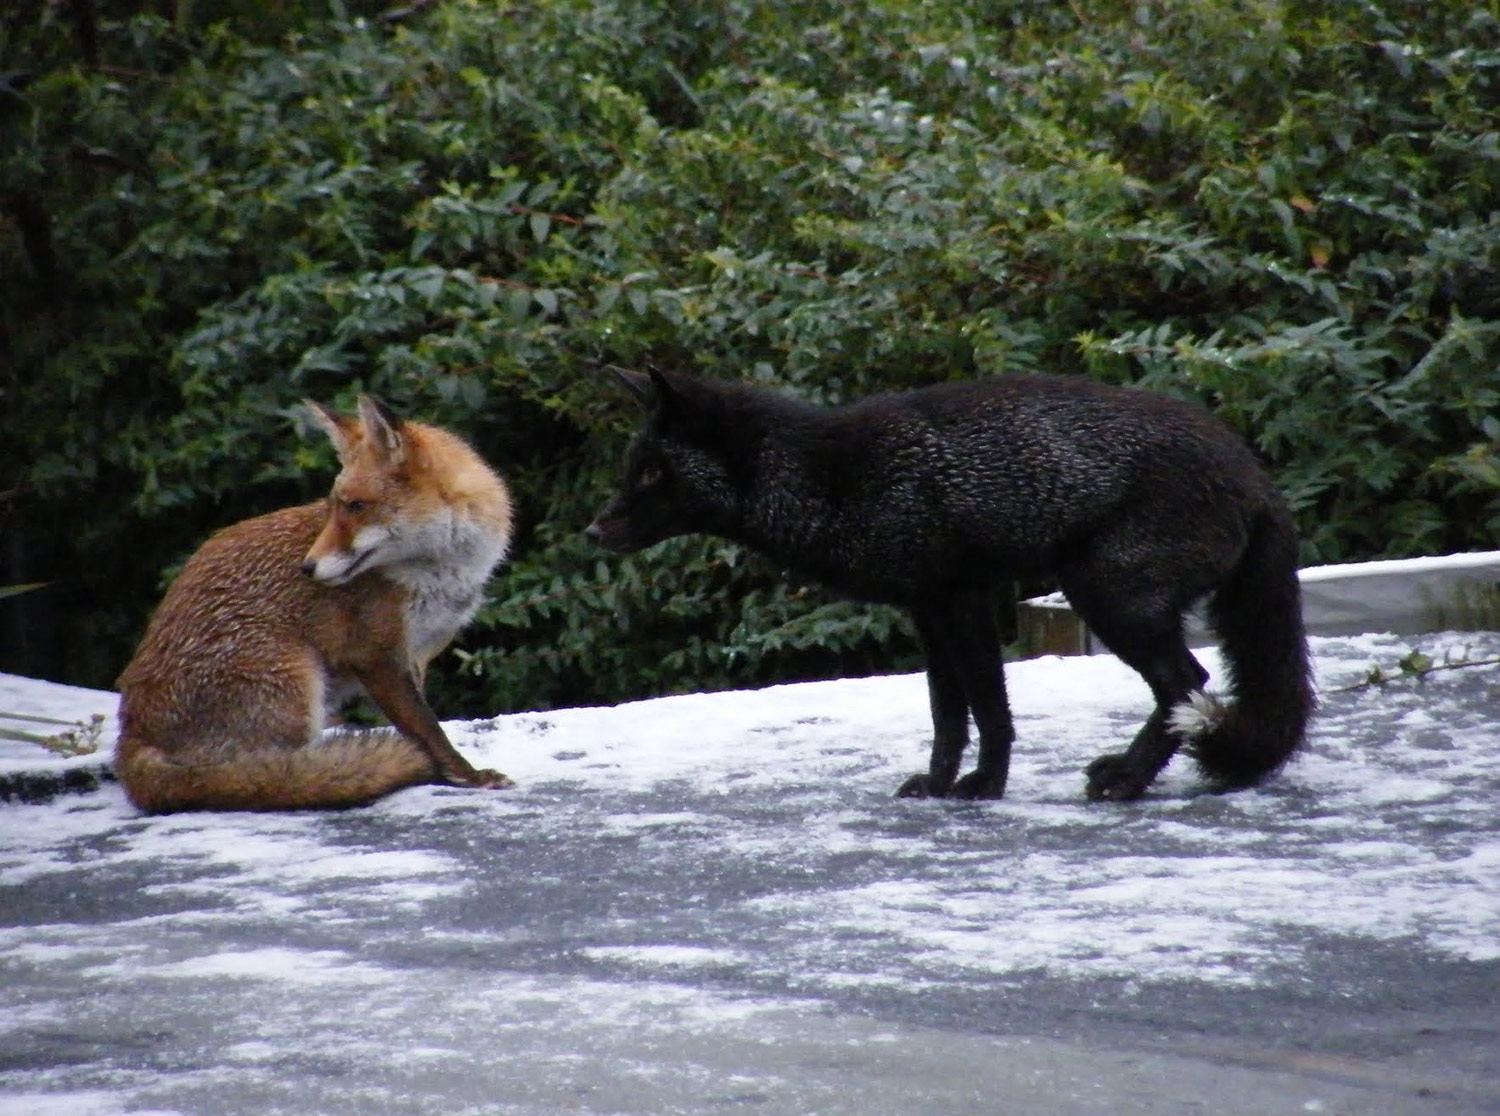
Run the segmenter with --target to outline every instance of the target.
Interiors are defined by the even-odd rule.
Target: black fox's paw
[[[928,773],[912,775],[897,789],[896,796],[902,798],[937,798],[946,796],[952,784],[942,784]]]
[[[1152,777],[1140,771],[1124,753],[1101,755],[1086,768],[1087,782],[1086,796],[1093,801],[1129,801],[1142,797]]]
[[[958,779],[950,793],[950,797],[968,800],[991,799],[999,799],[1003,797],[1006,783],[1005,775],[977,770]]]

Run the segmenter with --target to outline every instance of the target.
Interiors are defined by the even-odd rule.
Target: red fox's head
[[[302,571],[317,581],[339,586],[366,571],[410,556],[414,533],[421,534],[421,520],[414,505],[410,471],[410,450],[403,432],[405,424],[382,404],[367,395],[359,397],[359,417],[341,415],[309,400],[306,405],[333,442],[343,466],[328,497],[329,519],[303,561]]]

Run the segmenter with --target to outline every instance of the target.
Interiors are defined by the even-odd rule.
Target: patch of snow
[[[1400,658],[1413,641],[1363,635],[1313,640],[1324,701],[1305,753],[1261,789],[1203,796],[1190,763],[1175,762],[1139,804],[1085,802],[1082,770],[1094,756],[1124,746],[1152,706],[1142,680],[1112,657],[1046,658],[1010,665],[1007,675],[1018,731],[1007,799],[985,804],[894,799],[896,785],[926,764],[931,721],[922,675],[847,680],[450,723],[451,738],[477,764],[506,770],[520,785],[502,792],[416,787],[360,811],[141,817],[115,786],[38,805],[0,805],[0,1044],[84,1018],[101,1033],[125,1003],[168,1019],[239,1019],[194,1087],[250,1072],[274,1084],[289,1043],[309,1062],[381,1059],[390,1028],[424,1020],[407,1074],[436,1073],[463,1028],[484,1027],[486,1040],[526,1047],[538,1027],[573,1035],[583,1018],[664,1036],[735,1026],[748,1015],[848,996],[924,998],[1031,981],[1106,982],[1125,991],[1194,985],[1248,991],[1301,980],[1332,950],[1392,949],[1450,964],[1500,961],[1500,748],[1495,747],[1496,672],[1452,671],[1351,693],[1330,692]],[[91,1116],[126,1110],[90,1085],[49,1100],[62,1066],[0,1091],[0,1110]],[[4,678],[0,700],[66,717],[113,705],[113,698]],[[1469,633],[1416,640],[1426,654],[1500,653],[1500,636]],[[566,1079],[582,1070],[555,1048],[538,1062]],[[129,1110],[164,1102],[136,1092]]]

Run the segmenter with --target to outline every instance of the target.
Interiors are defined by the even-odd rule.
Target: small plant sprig
[[[95,714],[86,720],[73,721],[34,715],[5,712],[0,712],[0,718],[66,727],[61,731],[48,736],[15,729],[0,729],[0,738],[34,743],[60,756],[71,757],[95,753],[99,750],[105,718],[103,714]]]
[[[1408,679],[1423,680],[1427,675],[1441,671],[1500,665],[1500,658],[1474,659],[1468,657],[1468,648],[1455,657],[1451,652],[1446,652],[1442,662],[1437,662],[1430,656],[1418,649],[1413,649],[1400,659],[1393,670],[1377,664],[1371,666],[1363,681],[1327,691],[1331,693],[1341,693],[1357,691]]]

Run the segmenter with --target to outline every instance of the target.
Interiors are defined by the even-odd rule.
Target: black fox
[[[1124,753],[1103,755],[1086,769],[1090,799],[1137,799],[1184,742],[1216,791],[1252,786],[1279,769],[1298,747],[1315,703],[1301,615],[1296,533],[1287,507],[1245,443],[1205,410],[1169,397],[1066,377],[1016,375],[876,396],[842,407],[809,406],[760,387],[671,373],[617,372],[650,413],[629,450],[623,486],[585,533],[602,546],[627,553],[683,533],[709,533],[742,543],[851,596],[909,608],[926,656],[934,734],[929,771],[904,782],[900,795],[999,798],[1005,791],[1013,729],[1004,686],[997,587],[1014,579],[1054,576],[1077,613],[1110,650],[1144,676],[1156,707]],[[1226,707],[1203,693],[1207,675],[1182,637],[1183,612],[1204,596],[1230,668],[1233,704]],[[977,769],[958,778],[972,712],[979,734]]]

